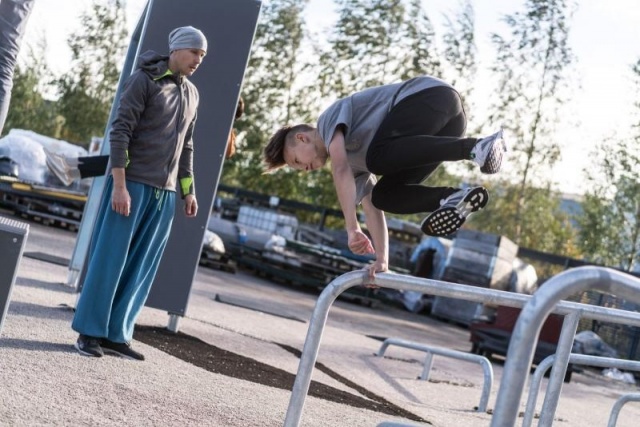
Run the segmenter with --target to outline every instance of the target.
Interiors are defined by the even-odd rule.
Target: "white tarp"
[[[12,129],[6,136],[0,139],[0,157],[6,157],[18,164],[18,180],[30,183],[63,187],[64,183],[47,167],[47,152],[54,153],[73,158],[87,156],[88,152],[85,148],[68,142],[41,135],[32,131],[17,129]]]

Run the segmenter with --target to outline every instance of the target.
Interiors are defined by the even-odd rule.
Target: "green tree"
[[[445,16],[445,32],[443,36],[444,49],[443,54],[446,64],[445,79],[457,89],[461,96],[470,122],[472,122],[473,105],[471,101],[475,86],[474,81],[478,70],[477,61],[477,48],[475,42],[475,13],[470,0],[460,1],[460,10],[452,20],[449,16]]]
[[[46,48],[46,44],[44,40],[39,43],[36,49],[30,49],[24,65],[19,64],[16,68],[14,76],[11,104],[4,129],[6,133],[14,128],[29,130],[55,138],[59,136],[59,122],[56,118],[56,104],[45,99],[43,95],[51,84],[49,68],[43,58]]]
[[[126,21],[122,0],[99,1],[95,0],[89,9],[80,16],[81,30],[68,39],[72,54],[70,71],[58,80],[59,100],[59,110],[64,119],[61,138],[87,147],[92,136],[103,135],[120,74],[120,62],[126,47]]]
[[[517,193],[506,199],[515,204],[513,208],[496,212],[495,223],[506,229],[510,237],[520,244],[530,241],[547,242],[552,239],[540,236],[534,238],[534,234],[550,233],[557,228],[545,221],[554,221],[556,217],[553,210],[558,203],[550,189],[545,190],[545,197],[539,198],[539,188],[549,188],[549,172],[559,157],[560,150],[554,136],[561,108],[568,98],[569,88],[568,77],[574,57],[568,45],[569,31],[569,21],[572,11],[566,0],[526,0],[523,12],[507,15],[504,20],[509,29],[508,37],[492,33],[492,40],[497,49],[497,57],[491,68],[492,75],[497,79],[497,86],[490,109],[489,123],[503,124],[510,141],[509,156],[514,175],[512,179],[519,183]],[[544,245],[535,249],[546,250],[552,249]]]
[[[520,214],[526,224],[537,224],[541,229],[528,231],[520,235],[520,239],[517,243],[521,246],[551,253],[563,254],[567,256],[578,256],[580,252],[575,246],[575,231],[570,213],[562,209],[560,196],[548,186],[544,187],[529,187],[527,194],[529,208]],[[490,193],[490,202],[481,214],[472,217],[472,227],[483,231],[503,235],[513,238],[514,233],[512,221],[499,221],[503,218],[512,218],[516,215],[516,211],[521,192],[521,187],[506,180],[502,180],[498,182],[485,183]]]
[[[597,161],[596,171],[590,170],[586,175],[589,182],[587,195],[583,204],[583,213],[576,218],[579,225],[579,244],[586,257],[594,262],[631,271],[637,266],[640,249],[640,100],[634,103],[635,116],[628,136],[607,139],[593,154]],[[640,59],[632,67],[634,82],[635,99],[640,99]]]
[[[444,78],[443,74],[441,56],[437,49],[435,41],[436,34],[430,19],[423,8],[421,0],[411,0],[407,12],[403,18],[403,37],[399,40],[394,40],[398,45],[390,46],[388,50],[394,54],[399,56],[398,72],[401,80],[405,80],[420,75],[426,74],[442,78]]]
[[[319,79],[323,95],[336,99],[366,88],[400,80],[401,76],[409,74],[402,71],[408,69],[407,62],[409,47],[406,42],[404,25],[406,10],[403,0],[334,0],[338,7],[338,20],[332,33],[328,35],[329,46],[321,57]],[[398,58],[405,58],[404,62]]]
[[[324,188],[327,170],[311,174],[304,174],[284,168],[271,175],[263,175],[262,149],[274,131],[284,124],[312,122],[312,104],[308,101],[315,98],[312,87],[303,80],[310,63],[304,54],[303,45],[305,38],[303,12],[308,0],[284,0],[269,2],[263,6],[245,76],[242,94],[246,107],[246,115],[234,125],[239,131],[237,154],[225,164],[222,180],[226,185],[239,186],[255,191],[303,201],[333,204],[327,198],[327,192]]]
[[[444,50],[443,55],[447,63],[452,70],[451,75],[448,79],[451,84],[461,90],[465,95],[470,95],[473,87],[470,83],[473,81],[478,69],[476,57],[478,51],[475,40],[475,13],[470,0],[465,0],[460,2],[460,11],[455,15],[455,19],[452,20],[449,16],[445,16],[445,32],[442,39],[444,43]]]

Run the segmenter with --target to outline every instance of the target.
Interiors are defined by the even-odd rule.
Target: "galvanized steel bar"
[[[331,305],[342,292],[357,285],[373,285],[400,290],[411,290],[435,296],[442,296],[489,304],[528,308],[521,313],[512,337],[505,366],[506,380],[504,376],[498,396],[500,400],[494,411],[492,426],[512,427],[516,419],[526,376],[533,358],[532,337],[537,337],[548,314],[552,312],[565,315],[580,311],[583,318],[640,326],[640,313],[571,302],[561,300],[575,293],[593,288],[634,301],[640,299],[640,279],[609,269],[597,267],[578,267],[559,274],[551,279],[532,296],[508,292],[391,273],[381,273],[372,281],[368,279],[368,275],[363,269],[341,275],[328,284],[318,298],[309,326],[284,425],[290,427],[299,425],[314,366],[316,361],[321,338]]]
[[[433,353],[429,351],[428,351],[425,357],[425,359],[423,363],[423,372],[418,378],[422,380],[427,381],[429,380],[431,370],[433,363]]]
[[[530,427],[533,421],[536,403],[542,380],[547,371],[554,363],[556,359],[556,354],[547,357],[541,362],[537,366],[532,378],[523,419],[522,427]],[[627,370],[640,371],[640,361],[626,360],[606,357],[587,355],[572,353],[569,359],[569,364],[584,365],[598,367],[606,367],[617,368]]]
[[[422,374],[419,379],[428,380],[432,362],[432,355],[439,355],[478,364],[483,368],[484,379],[480,402],[478,406],[478,412],[486,412],[491,389],[493,382],[493,370],[490,361],[485,357],[478,355],[445,348],[436,347],[400,339],[396,338],[387,338],[383,343],[376,355],[380,357],[384,356],[386,349],[391,345],[422,351],[427,353]]]
[[[524,307],[516,323],[508,348],[505,365],[492,420],[491,427],[514,427],[516,420],[527,374],[533,360],[535,341],[531,339],[538,336],[544,321],[553,310],[563,304],[562,300],[574,294],[591,289],[607,292],[632,301],[640,302],[640,280],[634,277],[611,269],[596,267],[579,267],[556,275],[539,288]],[[588,317],[590,306],[577,304],[584,307],[583,316]],[[621,323],[621,318],[609,317],[608,322]]]
[[[565,316],[558,343],[556,347],[555,360],[546,392],[540,419],[539,427],[550,427],[553,422],[553,418],[556,411],[559,398],[566,373],[578,324],[580,319],[581,311],[576,311],[573,313]]]
[[[617,423],[617,419],[620,411],[625,404],[631,401],[636,401],[636,402],[640,401],[640,394],[628,394],[620,397],[615,403],[612,409],[608,423],[608,427],[615,427]]]

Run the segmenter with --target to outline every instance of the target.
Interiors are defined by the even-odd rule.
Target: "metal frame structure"
[[[431,346],[409,341],[396,338],[387,338],[381,346],[375,356],[383,357],[387,348],[391,345],[422,351],[427,353],[423,365],[423,372],[418,378],[422,380],[428,381],[430,376],[434,355],[438,355],[442,356],[479,364],[483,369],[484,379],[481,397],[477,411],[482,412],[486,412],[493,381],[493,368],[488,358],[478,355],[455,350]]]
[[[634,393],[630,394],[627,394],[620,397],[615,403],[612,409],[608,423],[608,427],[615,427],[617,423],[617,419],[620,411],[625,404],[632,401],[636,402],[640,402],[640,394]]]
[[[523,419],[522,427],[530,427],[534,418],[536,402],[542,379],[547,371],[553,364],[555,360],[555,355],[551,355],[546,358],[537,366],[532,378]],[[571,354],[569,358],[569,363],[582,365],[602,367],[613,367],[627,370],[640,371],[640,361],[633,361],[606,357],[602,357],[578,354]]]
[[[580,267],[558,274],[552,278],[533,295],[526,295],[389,273],[378,274],[372,283],[366,271],[354,271],[338,277],[325,288],[319,297],[311,317],[308,330],[284,423],[286,427],[299,426],[313,370],[318,354],[320,343],[330,307],[340,294],[349,288],[360,285],[373,285],[401,290],[411,290],[435,296],[443,296],[490,304],[497,304],[523,308],[513,332],[492,419],[491,427],[511,427],[515,425],[526,380],[543,323],[551,312],[565,316],[556,354],[541,414],[540,426],[551,426],[557,405],[579,319],[586,318],[640,327],[640,313],[571,302],[562,300],[572,295],[590,289],[611,293],[630,300],[640,302],[640,279],[611,269],[599,267]]]

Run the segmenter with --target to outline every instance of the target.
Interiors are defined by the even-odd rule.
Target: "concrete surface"
[[[72,346],[77,336],[69,327],[77,294],[66,285],[67,267],[23,255],[0,341],[0,426],[81,425],[104,426],[282,426],[292,392],[209,372],[137,341],[132,344],[148,357],[144,363],[106,356],[100,359],[80,356]],[[489,426],[491,414],[475,412],[482,390],[483,372],[476,364],[435,356],[430,382],[419,381],[424,353],[392,346],[382,359],[374,356],[382,342],[370,337],[394,337],[468,352],[469,332],[463,328],[387,306],[369,308],[339,300],[331,311],[317,360],[356,384],[429,421],[432,425],[445,427]],[[270,282],[241,271],[235,274],[199,267],[186,316],[179,321],[180,331],[216,346],[296,374],[299,359],[277,344],[302,349],[316,294]],[[573,374],[572,382],[564,385],[554,425],[570,427],[606,426],[616,398],[638,391],[638,387],[611,380],[593,370]],[[302,426],[340,426],[419,425],[411,421],[308,396],[302,418]],[[26,252],[39,252],[70,259],[76,233],[31,223]],[[640,404],[631,402],[621,410],[618,427],[636,427],[640,418]],[[167,313],[145,307],[137,324],[166,327],[169,319]],[[312,379],[358,395],[351,387],[316,370]],[[494,407],[502,372],[501,361],[493,361],[495,379],[488,408]],[[233,305],[213,300],[217,296]],[[543,400],[542,392],[537,405],[539,411]]]

